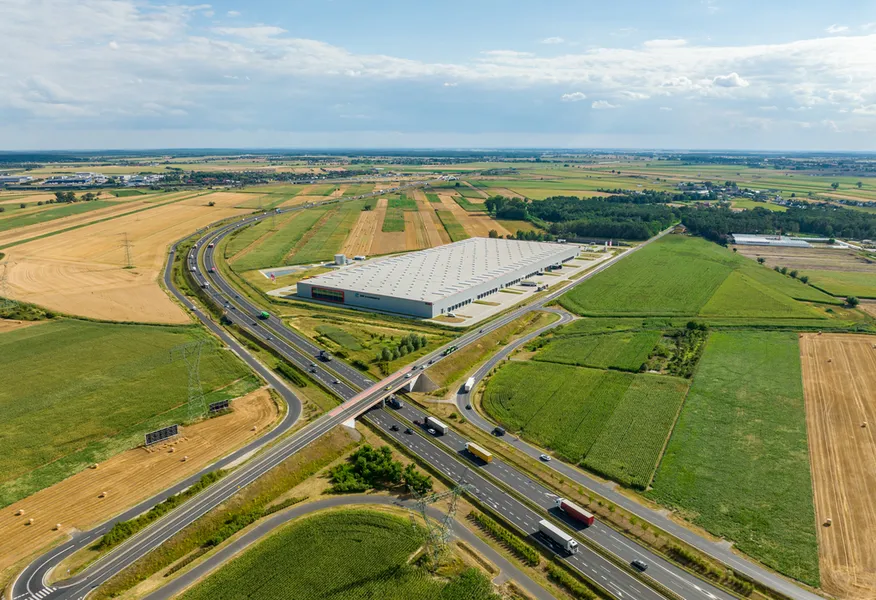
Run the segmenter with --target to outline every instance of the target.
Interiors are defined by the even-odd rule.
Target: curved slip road
[[[330,508],[363,506],[392,506],[414,510],[414,503],[403,502],[393,497],[365,495],[331,497],[289,508],[267,519],[193,568],[145,598],[145,600],[169,600],[228,562],[250,546],[289,522],[304,516]],[[461,522],[457,521],[453,531],[454,537],[465,542],[500,569],[500,574],[492,580],[498,583],[510,578],[537,600],[553,600],[554,597],[522,571],[465,527]],[[431,517],[440,522],[446,515],[430,506],[427,511]]]

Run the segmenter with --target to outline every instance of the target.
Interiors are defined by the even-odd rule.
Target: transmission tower
[[[3,310],[14,308],[18,302],[11,298],[9,291],[8,274],[8,270],[16,264],[15,261],[8,260],[0,264],[0,309],[5,309]]]
[[[448,543],[452,536],[455,517],[459,498],[468,488],[464,478],[468,470],[467,468],[461,479],[462,483],[450,490],[439,493],[432,493],[421,496],[411,489],[411,493],[416,498],[416,510],[421,517],[427,529],[428,534],[426,548],[431,560],[431,567],[433,571],[437,569],[447,548]],[[428,507],[449,498],[449,505],[447,513],[438,521],[428,516]],[[412,513],[411,520],[413,525],[417,528],[417,520]]]
[[[132,246],[127,233],[125,231],[123,244],[125,251],[126,269],[133,269],[134,267],[132,259]]]
[[[199,369],[202,350],[207,341],[202,340],[173,347],[170,351],[171,362],[181,358],[185,361],[188,373],[188,418],[190,422],[199,419],[206,411],[206,403],[201,384]]]

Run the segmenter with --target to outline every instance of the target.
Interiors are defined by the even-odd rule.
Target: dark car
[[[390,430],[396,432],[394,431],[399,431],[399,429],[398,425],[394,424],[392,426],[391,424]]]
[[[494,428],[493,433],[496,436],[501,436],[505,435],[506,432],[504,428],[498,426]]]
[[[413,430],[410,428],[406,428],[404,432],[404,433],[409,435],[413,434]]]
[[[636,559],[631,562],[631,566],[640,572],[644,572],[648,568],[648,564],[643,561],[639,559]]]

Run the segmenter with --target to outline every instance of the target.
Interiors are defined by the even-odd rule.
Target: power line
[[[182,358],[187,366],[188,376],[188,384],[187,397],[189,422],[195,421],[206,413],[206,404],[199,373],[202,350],[207,343],[204,339],[170,348],[170,358],[172,362]]]
[[[422,518],[427,530],[427,539],[426,550],[430,557],[431,563],[430,567],[433,571],[437,569],[447,549],[448,542],[452,537],[455,518],[459,497],[469,488],[465,481],[468,470],[467,468],[461,479],[462,483],[450,490],[439,493],[432,493],[421,496],[415,490],[410,490],[416,501],[416,509]],[[448,498],[450,499],[448,510],[441,520],[430,519],[427,511],[429,506]],[[412,523],[417,526],[415,517],[412,513],[411,518]]]
[[[132,259],[132,245],[128,237],[127,232],[124,232],[124,241],[123,243],[125,251],[126,269],[133,269],[134,267]]]

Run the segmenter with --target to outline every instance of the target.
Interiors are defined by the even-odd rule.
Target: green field
[[[441,204],[441,200],[436,193],[426,193],[426,197],[430,201],[428,202]]]
[[[304,264],[327,260],[331,259],[340,249],[356,222],[366,201],[360,200],[346,202],[335,208],[329,213],[328,218],[323,221],[312,231],[295,248],[289,259],[289,264]],[[305,215],[311,211],[304,211]]]
[[[409,560],[425,542],[425,530],[414,528],[408,519],[379,512],[363,510],[342,510],[321,513],[295,521],[252,547],[181,596],[181,600],[275,600],[279,597],[288,600],[499,600],[487,579],[474,569],[469,569],[451,579],[437,577]]]
[[[586,336],[575,336],[559,335],[533,357],[533,360],[607,369],[611,368],[638,372],[662,335],[660,331],[642,331]]]
[[[289,214],[279,215],[272,222],[272,219],[265,219],[253,225],[238,229],[230,235],[225,247],[225,257],[232,258],[264,236],[268,235],[276,229],[277,230],[284,228],[288,222],[298,215],[296,213],[287,213]]]
[[[399,196],[393,196],[388,199],[388,205],[382,226],[382,232],[404,232],[405,228],[404,211],[416,211],[418,208],[415,200],[403,194]]]
[[[856,272],[851,272],[807,270],[804,274],[809,276],[811,284],[831,294],[844,297],[853,296],[861,298],[876,298],[876,273]]]
[[[735,208],[749,209],[762,208],[777,212],[787,212],[787,207],[767,202],[759,202],[746,198],[734,198],[731,205]]]
[[[128,197],[132,196],[145,195],[146,192],[136,189],[120,189],[118,190],[110,190],[109,193],[116,197]]]
[[[490,415],[508,428],[541,445],[552,449],[571,462],[596,465],[601,472],[629,485],[644,487],[655,469],[663,444],[670,432],[687,387],[683,380],[660,376],[632,374],[547,363],[527,362],[509,362],[490,379],[483,398],[483,406]]]
[[[20,227],[42,223],[65,217],[82,214],[106,207],[115,206],[119,202],[96,200],[87,202],[79,202],[60,205],[46,205],[44,209],[21,215],[0,219],[0,232]]]
[[[465,210],[469,212],[486,212],[487,210],[485,204],[481,203],[473,203],[469,201],[466,197],[454,196],[453,199],[457,204]],[[481,196],[476,196],[479,198]]]
[[[412,198],[403,193],[398,196],[390,197],[388,200],[388,209],[400,209],[406,211],[416,211],[418,208],[416,201]]]
[[[241,271],[278,266],[285,264],[289,253],[329,210],[328,208],[315,208],[296,212],[287,220],[279,220],[277,224],[277,231],[269,232],[257,239],[252,248],[238,259],[231,263],[234,268]],[[267,218],[264,223],[271,222]],[[246,235],[245,232],[237,235]]]
[[[478,189],[475,189],[464,184],[455,189],[459,194],[467,198],[472,198],[479,199],[482,201],[486,199],[484,197]]]
[[[799,350],[796,334],[769,332],[713,332],[710,337],[684,407],[648,496],[672,508],[713,534],[732,540],[741,550],[785,574],[817,586],[819,579],[815,516],[813,506]]]
[[[4,430],[0,440],[0,506],[4,506],[60,480],[90,465],[142,442],[142,433],[187,419],[187,370],[184,360],[171,360],[170,348],[199,339],[209,341],[202,355],[200,369],[204,392],[220,389],[242,378],[247,379],[227,392],[246,393],[256,386],[242,362],[194,328],[109,324],[70,320],[58,320],[0,334],[0,354],[3,365],[3,384],[0,388],[0,421]],[[224,391],[207,396],[212,401],[228,396]]]
[[[435,211],[448,234],[452,242],[468,239],[470,236],[465,231],[463,227],[456,219],[454,215],[450,211],[440,210]]]
[[[819,291],[700,238],[675,235],[668,235],[640,250],[561,297],[560,303],[569,310],[586,316],[664,316],[741,317],[779,319],[825,319],[826,315],[795,299],[837,304],[836,300]]]
[[[363,349],[357,338],[345,330],[332,325],[320,325],[315,328],[319,334],[324,335],[337,344],[348,350],[354,351],[358,351]]]

